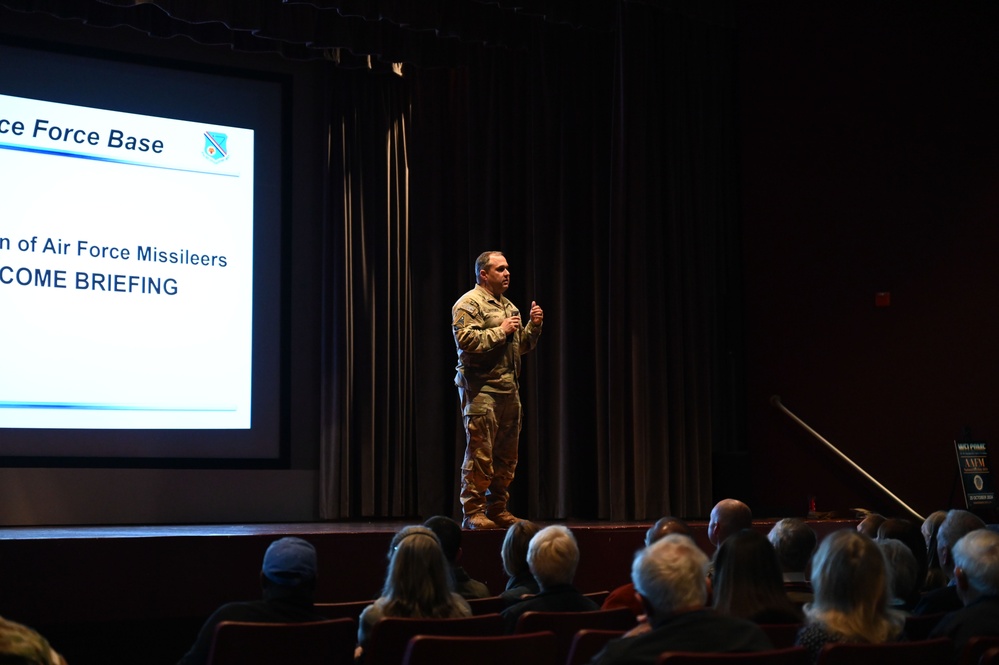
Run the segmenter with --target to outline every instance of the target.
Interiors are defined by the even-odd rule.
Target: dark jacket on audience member
[[[194,644],[188,653],[179,661],[178,665],[202,665],[207,662],[213,639],[216,626],[223,621],[261,622],[270,623],[294,623],[326,620],[328,618],[316,612],[311,601],[296,597],[283,597],[277,596],[258,600],[242,602],[231,602],[221,606],[209,617],[201,629]]]
[[[540,592],[540,588],[536,580],[529,571],[525,572],[508,580],[505,590],[500,595],[504,600],[508,606],[518,603],[524,600],[523,595],[534,596]]]
[[[955,651],[955,657],[959,656],[962,650],[970,638],[976,636],[999,636],[999,596],[986,596],[977,599],[967,606],[961,609],[945,615],[929,634],[929,638],[947,637],[952,640]]]
[[[471,578],[462,566],[452,565],[451,568],[455,586],[455,591],[464,598],[486,598],[492,595],[487,586],[482,582]]]
[[[524,613],[530,611],[559,612],[594,611],[601,609],[596,603],[582,594],[573,585],[557,585],[541,591],[538,595],[520,602],[506,609],[501,613],[506,623],[507,633],[513,633],[520,617]]]
[[[655,623],[650,631],[639,635],[613,640],[591,661],[591,665],[655,665],[661,653],[668,651],[709,652],[717,653],[765,651],[773,648],[771,641],[758,625],[750,621],[721,615],[709,608],[698,610],[682,612]]]
[[[958,610],[963,607],[963,603],[958,595],[956,586],[952,584],[948,586],[928,592],[922,596],[920,600],[912,610],[912,614],[917,615],[938,614],[950,612]]]

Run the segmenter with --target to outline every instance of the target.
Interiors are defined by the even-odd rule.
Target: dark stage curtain
[[[525,360],[521,389],[525,410],[520,467],[512,488],[514,512],[539,519],[653,520],[664,514],[706,516],[712,502],[712,454],[741,449],[741,318],[733,0],[625,1],[536,0],[532,1],[224,2],[217,0],[88,1],[80,0],[0,0],[0,5],[101,25],[125,24],[157,37],[182,35],[198,42],[328,62],[329,158],[325,197],[323,300],[321,515],[327,519],[409,517],[457,513],[457,471],[464,445],[454,380],[455,350],[449,327],[451,305],[473,282],[472,261],[484,249],[504,250],[514,274],[509,296],[525,312],[535,299],[546,311],[540,347]],[[391,73],[392,63],[403,63],[401,77]]]
[[[725,6],[694,16],[649,4],[620,4],[616,31],[586,34],[537,24],[528,52],[481,49],[463,68],[418,70],[406,75],[413,107],[408,141],[411,172],[411,250],[415,354],[413,408],[417,418],[411,444],[416,450],[417,513],[454,512],[458,470],[464,444],[452,379],[455,353],[447,322],[452,302],[472,284],[472,259],[484,249],[502,248],[511,263],[514,278],[509,295],[523,311],[535,299],[546,309],[546,327],[538,350],[526,359],[521,385],[525,416],[520,465],[512,502],[516,512],[540,518],[654,519],[663,514],[706,515],[711,503],[712,451],[738,448],[740,310],[731,18]]]

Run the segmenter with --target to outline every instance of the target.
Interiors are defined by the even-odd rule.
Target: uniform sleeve
[[[453,334],[458,348],[467,353],[483,353],[507,344],[507,338],[501,327],[494,327],[486,328],[480,305],[474,299],[466,298],[456,303],[452,311],[452,324]]]
[[[523,355],[534,349],[537,345],[542,330],[542,326],[535,326],[533,322],[528,322],[523,331],[520,343],[520,354]]]

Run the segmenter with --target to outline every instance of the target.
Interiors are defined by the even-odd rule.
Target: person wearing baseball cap
[[[271,543],[265,552],[260,574],[262,598],[257,600],[226,603],[217,609],[207,620],[201,629],[194,644],[177,665],[202,665],[207,662],[216,626],[223,621],[265,622],[272,623],[294,623],[326,620],[324,616],[314,610],[314,601],[317,577],[317,558],[315,548],[308,542],[298,537],[284,537]]]

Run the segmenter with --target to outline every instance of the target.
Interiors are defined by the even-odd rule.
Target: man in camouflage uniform
[[[475,262],[476,286],[458,299],[452,309],[452,327],[458,355],[456,382],[458,388],[466,433],[467,446],[461,470],[461,500],[464,516],[462,526],[471,529],[506,527],[518,521],[507,509],[509,485],[513,478],[518,459],[518,444],[521,427],[521,406],[518,390],[521,356],[536,347],[543,322],[543,310],[533,301],[528,323],[523,327],[519,311],[503,294],[509,288],[510,272],[506,259],[501,252],[489,251],[479,256]]]

